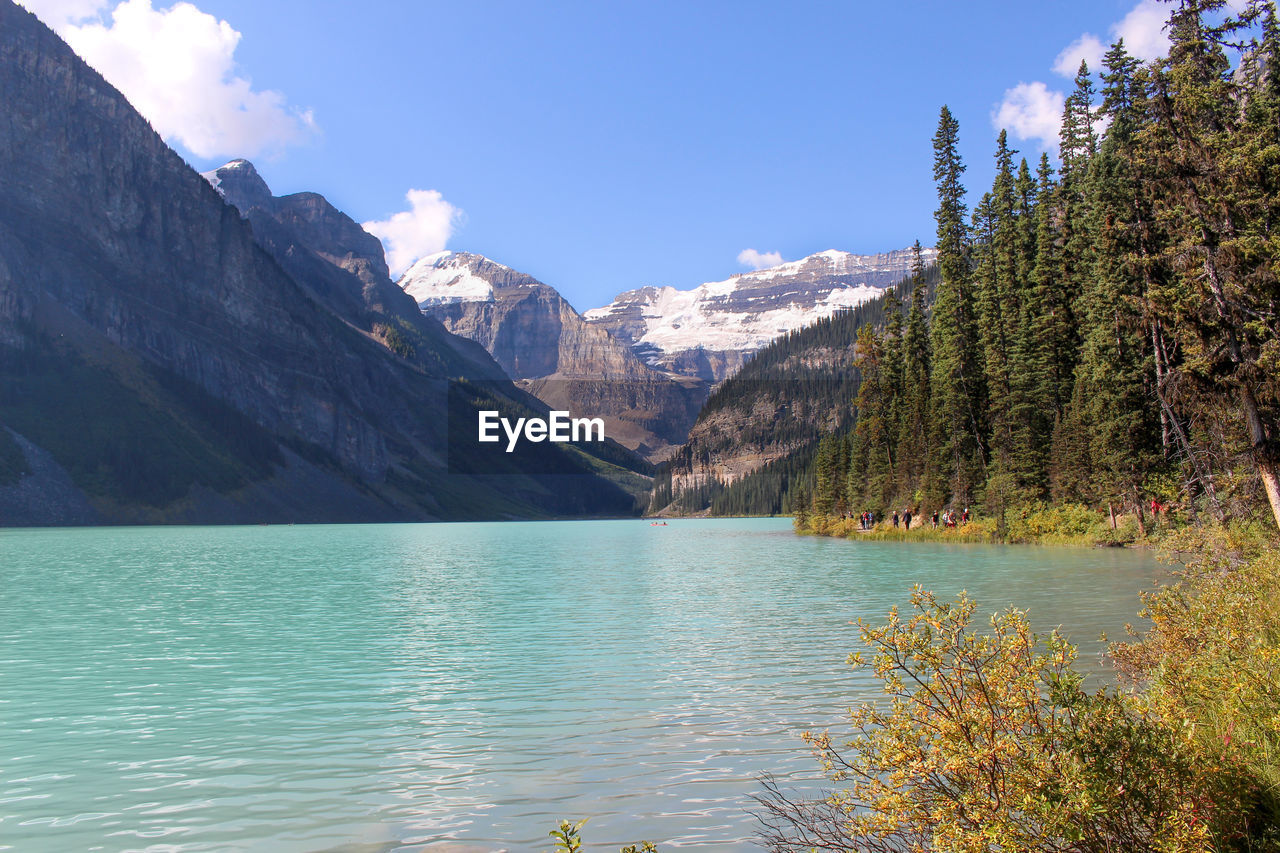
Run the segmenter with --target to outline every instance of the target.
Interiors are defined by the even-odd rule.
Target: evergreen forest
[[[1117,41],[1106,54],[1098,81],[1083,62],[1064,108],[1057,167],[1043,154],[1034,165],[1011,148],[1003,130],[995,142],[995,182],[975,200],[966,191],[957,119],[943,106],[933,140],[939,282],[931,308],[918,288],[906,305],[887,304],[883,324],[863,323],[856,335],[856,426],[830,432],[821,440],[803,499],[792,496],[804,526],[816,519],[909,508],[918,513],[971,506],[994,520],[1001,533],[1012,516],[1036,507],[1071,505],[1128,517],[1145,533],[1153,508],[1219,522],[1261,511],[1280,523],[1280,287],[1280,61],[1280,30],[1272,4],[1261,4],[1236,17],[1214,2],[1175,4],[1167,28],[1172,45],[1168,60],[1143,65]]]

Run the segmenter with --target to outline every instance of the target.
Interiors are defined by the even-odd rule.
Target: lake
[[[747,810],[765,771],[809,787],[819,777],[798,733],[840,726],[842,710],[879,690],[844,662],[856,645],[855,618],[880,619],[918,583],[947,596],[966,588],[988,613],[1012,604],[1028,608],[1038,629],[1061,625],[1080,645],[1083,666],[1099,671],[1100,631],[1119,633],[1140,607],[1136,594],[1167,573],[1149,554],[1130,551],[856,542],[793,535],[789,519],[674,520],[662,528],[643,520],[405,525],[0,530],[0,850],[478,851],[551,849],[547,832],[558,818],[591,817],[584,834],[592,850],[650,838],[666,849],[753,850],[754,822]]]

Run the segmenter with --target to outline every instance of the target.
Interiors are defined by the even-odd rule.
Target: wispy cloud
[[[1126,50],[1134,56],[1144,61],[1150,61],[1167,55],[1170,44],[1168,35],[1164,30],[1169,13],[1169,7],[1155,0],[1142,0],[1119,22],[1111,28],[1112,41],[1123,38]]]
[[[1040,147],[1045,150],[1054,149],[1057,144],[1066,97],[1062,92],[1051,90],[1043,82],[1020,83],[1007,91],[992,118],[993,126],[997,129],[1006,129],[1017,138],[1027,140],[1038,140]]]
[[[1056,149],[1065,98],[1065,93],[1050,88],[1043,82],[1035,81],[1030,83],[1021,83],[1005,92],[1003,99],[991,115],[994,129],[1007,129],[1016,139],[1037,140],[1042,150]],[[1140,0],[1124,17],[1109,27],[1110,44],[1122,38],[1127,52],[1141,60],[1151,61],[1167,54],[1169,47],[1168,35],[1164,30],[1168,13],[1167,7],[1158,0]],[[1107,45],[1093,33],[1084,33],[1064,48],[1055,59],[1051,70],[1067,78],[1075,77],[1082,59],[1092,72],[1100,72]],[[1229,0],[1234,5],[1244,0]]]
[[[439,191],[411,189],[405,196],[410,206],[408,210],[398,212],[383,220],[376,220],[363,223],[362,227],[382,241],[386,250],[388,264],[393,277],[398,276],[421,257],[443,251],[463,217],[463,212],[444,199]]]
[[[198,157],[276,155],[286,147],[308,140],[317,130],[312,112],[290,105],[282,92],[256,89],[235,62],[234,54],[242,36],[228,23],[184,1],[157,10],[150,0],[124,0],[110,9],[109,21],[103,16],[111,4],[95,0],[21,0],[123,94],[166,140],[179,142]]]
[[[18,0],[18,4],[35,14],[50,27],[57,30],[69,23],[77,23],[91,17],[97,17],[106,5],[102,0]]]
[[[1066,47],[1057,57],[1052,69],[1056,73],[1069,78],[1074,78],[1078,71],[1081,61],[1086,62],[1089,70],[1095,72],[1100,69],[1103,56],[1107,49],[1098,38],[1092,34],[1086,33]]]
[[[744,250],[738,254],[737,259],[740,264],[753,270],[759,270],[779,265],[784,262],[779,252],[767,252],[763,253],[751,248]]]

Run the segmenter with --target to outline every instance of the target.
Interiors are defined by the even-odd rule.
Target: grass
[[[1164,527],[1149,531],[1145,537],[1133,516],[1118,517],[1114,530],[1108,515],[1077,504],[1053,505],[1039,504],[1006,511],[1003,529],[992,517],[977,517],[954,528],[934,527],[925,519],[914,519],[910,531],[882,520],[870,531],[863,531],[857,519],[847,519],[824,516],[811,517],[803,532],[829,536],[877,541],[966,543],[991,543],[1084,546],[1120,546],[1135,545],[1159,538],[1171,528]]]

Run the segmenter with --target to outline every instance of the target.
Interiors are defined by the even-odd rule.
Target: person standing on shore
[[[912,513],[908,508],[904,513],[903,519],[904,523],[904,528],[909,531],[912,519]]]

